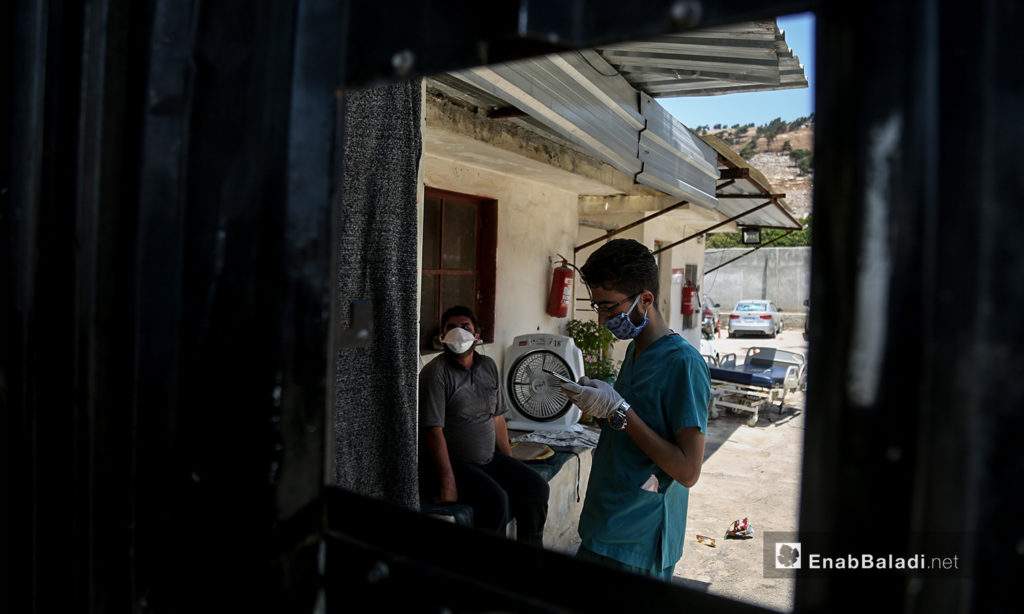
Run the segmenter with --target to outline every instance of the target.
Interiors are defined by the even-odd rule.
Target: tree
[[[796,149],[789,152],[790,157],[794,161],[801,172],[805,174],[811,174],[813,171],[813,154],[811,151],[804,149]]]
[[[784,130],[787,124],[781,118],[777,117],[770,122],[765,126],[765,132],[777,133]]]
[[[748,160],[752,157],[757,153],[756,143],[757,139],[755,138],[748,142],[744,148],[740,150],[739,154],[743,159]]]

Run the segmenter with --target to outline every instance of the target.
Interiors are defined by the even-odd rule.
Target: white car
[[[743,300],[738,302],[729,317],[729,325],[728,330],[730,338],[740,333],[756,333],[766,335],[773,338],[783,330],[782,315],[772,300]]]

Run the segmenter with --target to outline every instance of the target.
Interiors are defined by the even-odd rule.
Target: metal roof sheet
[[[655,101],[656,97],[772,90],[808,86],[804,72],[774,20],[743,23],[666,36],[651,41],[623,43],[593,50],[575,51],[449,73],[432,78],[432,85],[465,103],[491,110],[519,110],[507,116],[536,130],[556,136],[596,156],[641,184],[719,212],[729,219],[763,203],[772,190],[766,179],[717,138],[696,136]],[[801,227],[779,198],[774,204],[742,217],[740,224],[796,229]],[[748,178],[718,182],[720,169],[750,168]],[[736,198],[748,194],[753,198]]]
[[[809,86],[798,59],[786,43],[784,34],[773,19],[731,25],[665,36],[647,41],[623,43],[599,48],[599,53],[635,87],[653,97],[693,96],[799,88]]]
[[[526,113],[549,130],[584,148],[642,184],[708,208],[714,208],[716,203],[714,195],[717,176],[713,151],[656,103],[641,104],[641,95],[595,51],[577,51],[504,64],[475,68],[451,74],[458,80]]]
[[[759,171],[748,163],[720,139],[711,135],[699,137],[717,152],[719,171],[726,175],[730,169],[745,169],[735,178],[722,178],[717,189],[718,201],[717,210],[730,219],[757,208],[758,209],[737,219],[736,223],[743,226],[754,226],[792,230],[799,230],[803,228],[802,224],[796,220],[786,205],[784,198],[777,197],[768,179]],[[759,207],[769,201],[769,206]],[[738,198],[742,195],[748,197]]]

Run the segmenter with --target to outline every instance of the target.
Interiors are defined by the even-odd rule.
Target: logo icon
[[[775,544],[775,569],[797,569],[801,568],[801,544],[798,542],[779,542]]]

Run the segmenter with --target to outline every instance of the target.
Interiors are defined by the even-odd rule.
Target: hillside
[[[813,115],[809,118],[801,118],[788,123],[778,118],[769,124],[761,126],[752,125],[727,127],[719,125],[714,127],[700,126],[694,130],[699,134],[711,134],[723,140],[768,178],[776,192],[786,194],[785,201],[796,218],[805,217],[811,213],[811,198],[813,182],[813,144],[814,128]],[[798,164],[797,159],[803,157],[806,161],[802,170]]]

